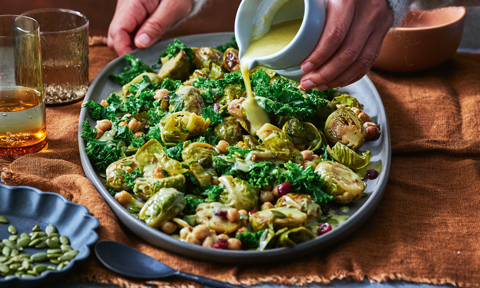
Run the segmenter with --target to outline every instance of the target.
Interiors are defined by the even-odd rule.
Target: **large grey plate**
[[[315,239],[299,245],[293,248],[281,248],[264,251],[235,251],[206,248],[180,241],[146,225],[133,217],[121,206],[114,199],[103,186],[103,180],[92,166],[85,152],[84,142],[81,138],[82,128],[82,122],[87,119],[94,123],[88,114],[86,109],[82,109],[79,120],[79,147],[81,159],[85,173],[108,203],[121,222],[132,231],[146,241],[163,249],[189,257],[210,261],[232,263],[251,263],[270,262],[278,260],[302,256],[336,243],[359,227],[373,212],[380,202],[387,182],[390,168],[391,149],[389,127],[385,111],[380,97],[372,82],[366,76],[359,81],[341,89],[348,91],[365,106],[364,111],[373,117],[373,121],[379,124],[381,131],[380,139],[368,142],[361,148],[370,150],[373,155],[371,161],[376,168],[381,167],[379,177],[374,180],[368,180],[366,189],[367,197],[351,205],[348,214],[352,216],[336,229]],[[93,100],[97,102],[107,98],[111,92],[120,90],[121,87],[108,79],[108,75],[121,72],[126,64],[123,56],[111,62],[100,71],[87,92],[84,101]],[[188,46],[216,46],[230,41],[233,33],[215,33],[180,37],[178,38]],[[130,53],[147,63],[153,63],[157,60],[159,55],[173,39],[160,42],[145,50],[136,50]]]

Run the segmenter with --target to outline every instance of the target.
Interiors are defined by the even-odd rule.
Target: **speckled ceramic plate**
[[[81,138],[82,124],[85,119],[90,119],[91,124],[95,123],[88,114],[87,109],[82,109],[79,119],[79,149],[84,170],[87,176],[94,184],[99,192],[105,199],[118,218],[122,222],[132,231],[146,241],[163,249],[189,257],[210,261],[233,263],[256,263],[283,260],[308,254],[336,243],[359,227],[373,212],[379,204],[385,189],[388,178],[390,167],[391,149],[389,127],[385,111],[380,97],[372,82],[366,76],[359,81],[341,89],[349,92],[364,105],[364,111],[372,116],[374,122],[378,123],[381,130],[379,139],[367,142],[360,150],[370,150],[373,156],[369,165],[379,170],[380,174],[376,180],[366,180],[367,186],[365,191],[369,196],[349,206],[349,211],[345,214],[350,216],[345,222],[331,232],[291,248],[280,248],[263,251],[235,251],[206,248],[180,241],[146,225],[129,214],[124,208],[119,205],[103,186],[104,180],[92,166],[85,152],[84,142]],[[108,75],[122,72],[126,63],[123,57],[119,57],[108,64],[97,76],[88,90],[84,101],[93,100],[97,102],[107,98],[111,92],[122,90],[120,86],[108,79]],[[190,47],[213,46],[229,42],[233,33],[216,33],[214,34],[204,34],[179,37],[180,40]],[[130,53],[147,63],[153,63],[157,61],[160,54],[173,39],[160,42],[145,50],[136,50]]]
[[[13,225],[18,231],[17,235],[24,233],[30,233],[35,225],[39,225],[42,231],[45,231],[45,227],[49,224],[55,225],[61,235],[69,236],[71,248],[81,251],[64,269],[58,271],[54,270],[49,270],[43,275],[30,279],[25,279],[17,277],[7,279],[0,276],[0,287],[5,288],[16,287],[20,288],[33,287],[49,287],[48,283],[51,283],[70,272],[76,267],[78,263],[86,259],[90,253],[90,247],[98,238],[97,234],[94,230],[99,226],[98,220],[94,217],[88,214],[88,209],[81,205],[67,201],[64,197],[56,193],[44,192],[34,188],[21,186],[12,187],[0,184],[0,215],[6,217],[10,224],[0,224],[0,235],[1,239],[7,239],[11,234],[7,231],[8,225]],[[21,253],[27,253],[31,255],[38,252],[46,252],[47,248],[43,249],[29,248],[25,248]],[[47,262],[42,264],[53,266],[54,265]]]

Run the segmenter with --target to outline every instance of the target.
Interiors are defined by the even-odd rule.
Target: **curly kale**
[[[134,79],[134,78],[142,73],[147,72],[153,72],[156,65],[150,66],[142,61],[138,58],[134,59],[134,56],[126,53],[125,57],[127,62],[127,67],[124,68],[124,72],[117,74],[113,74],[109,75],[109,78],[118,84],[122,85],[122,86],[128,83]],[[131,66],[129,69],[128,65]]]

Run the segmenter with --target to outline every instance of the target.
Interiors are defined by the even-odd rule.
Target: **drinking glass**
[[[46,146],[47,140],[45,109],[43,90],[39,28],[38,22],[29,17],[13,15],[0,16],[0,156],[28,154],[39,151]]]
[[[61,104],[71,102],[80,99],[86,94],[89,82],[88,75],[88,34],[89,22],[87,18],[79,12],[67,9],[51,8],[27,11],[21,14],[38,20],[40,27],[40,33],[42,52],[42,60],[45,100],[47,104]]]

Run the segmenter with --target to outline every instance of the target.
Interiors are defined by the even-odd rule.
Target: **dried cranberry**
[[[169,101],[170,100],[170,96],[168,95],[167,95],[163,97],[162,100]]]
[[[218,249],[227,249],[228,245],[228,241],[225,239],[218,239],[214,245],[213,244],[213,248]]]
[[[378,177],[379,173],[374,169],[371,169],[367,170],[367,171],[365,175],[366,178],[371,179],[376,179]]]
[[[227,211],[221,210],[219,210],[214,213],[215,216],[226,217],[227,215]]]
[[[216,103],[211,106],[213,106],[213,110],[216,112],[219,112],[220,111],[220,107],[219,104]]]
[[[281,184],[280,184],[277,189],[278,189],[278,193],[279,197],[281,197],[291,192],[291,184],[289,182],[285,182]]]
[[[251,216],[253,214],[258,212],[258,210],[250,210],[252,211],[248,212],[249,216]]]
[[[323,223],[321,224],[320,224],[317,230],[317,233],[320,235],[322,235],[326,233],[331,231],[332,229],[331,225],[327,223]]]

